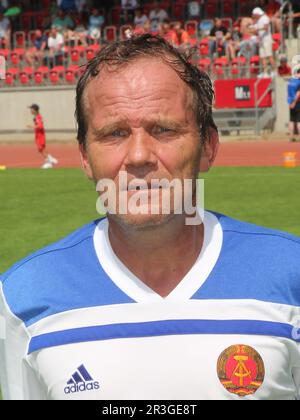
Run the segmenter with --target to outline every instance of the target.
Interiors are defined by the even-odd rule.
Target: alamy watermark
[[[172,179],[171,181],[165,178],[161,179],[152,179],[148,182],[144,179],[136,178],[129,180],[127,171],[120,171],[117,183],[110,179],[102,179],[98,181],[96,189],[99,194],[96,205],[97,213],[104,214],[116,214],[145,215],[149,214],[154,215],[185,214],[186,216],[185,221],[186,225],[196,225],[201,224],[204,217],[204,179]]]
[[[5,57],[4,57],[0,55],[0,80],[4,80],[6,77],[6,62]]]

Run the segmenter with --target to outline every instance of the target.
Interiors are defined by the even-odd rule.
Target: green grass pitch
[[[54,170],[24,169],[9,169],[0,173],[0,230],[1,234],[0,257],[0,273],[6,270],[15,262],[35,250],[61,238],[82,225],[98,217],[95,207],[96,201],[95,185],[86,179],[80,169],[58,169]],[[205,207],[231,216],[243,220],[273,228],[287,231],[300,236],[300,168],[262,167],[252,168],[248,167],[234,168],[216,167],[204,176],[205,182]]]

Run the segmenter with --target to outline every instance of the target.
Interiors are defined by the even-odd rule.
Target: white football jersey
[[[136,400],[267,399],[299,399],[300,390],[300,239],[288,234],[237,221],[217,213],[205,212],[204,223],[204,243],[197,261],[178,285],[167,297],[163,298],[148,287],[126,268],[114,253],[109,242],[107,218],[83,227],[64,239],[27,257],[1,276],[0,365],[0,377],[3,395],[7,399],[54,399]]]

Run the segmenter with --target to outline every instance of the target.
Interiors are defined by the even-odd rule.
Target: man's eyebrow
[[[116,122],[114,123],[108,124],[102,127],[98,128],[93,128],[92,131],[93,136],[100,138],[111,133],[117,129],[120,128],[120,122]]]
[[[162,126],[171,129],[177,130],[181,130],[185,128],[188,122],[184,121],[176,121],[168,119],[162,118],[158,118],[145,121],[142,125],[154,126]],[[100,138],[105,136],[111,133],[117,129],[125,128],[127,125],[125,121],[116,121],[116,122],[108,124],[102,127],[98,128],[93,128],[92,131],[93,136]]]

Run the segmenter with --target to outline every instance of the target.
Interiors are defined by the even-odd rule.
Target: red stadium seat
[[[206,18],[213,18],[219,15],[219,4],[218,0],[208,0],[208,1],[204,3],[204,7],[205,15]]]
[[[247,61],[245,57],[244,56],[240,56],[238,57],[237,57],[233,59],[232,60],[232,64],[236,64],[240,66],[245,66]]]
[[[29,74],[23,71],[22,70],[19,74],[19,80],[22,86],[23,85],[28,85],[30,82],[30,78]]]
[[[40,71],[35,71],[34,74],[34,83],[38,85],[43,84],[44,80],[44,76],[42,72]]]
[[[78,48],[74,47],[75,48],[72,48],[70,52],[70,56],[72,63],[79,63],[81,58],[80,55],[80,50],[79,52]]]
[[[65,71],[65,67],[61,65],[62,66],[58,65],[60,66],[54,66],[51,71],[59,72],[57,73],[61,76],[63,75]]]
[[[112,24],[116,25],[120,25],[121,9],[121,7],[120,6],[116,6],[111,9],[111,20]]]
[[[143,6],[143,11],[146,16],[149,16],[150,12],[154,9],[155,5],[152,4],[154,3],[145,3]]]
[[[230,70],[232,76],[240,76],[241,74],[241,70],[237,63],[232,63],[231,70],[231,72]]]
[[[281,34],[279,33],[275,33],[272,35],[273,41],[272,48],[273,52],[274,52],[278,51],[281,43]]]
[[[171,10],[171,14],[173,19],[181,20],[185,18],[185,3],[179,1],[175,3],[172,6]]]
[[[26,33],[23,31],[17,31],[13,33],[13,42],[14,48],[16,48],[20,47],[25,48],[26,46]]]
[[[40,66],[37,68],[37,72],[43,73],[42,74],[45,79],[46,78],[48,77],[50,69],[46,66]]]
[[[253,8],[253,4],[250,4],[252,3],[248,1],[250,0],[239,0],[237,1],[238,7],[238,15],[241,16],[251,16],[251,13]]]
[[[117,30],[116,26],[112,25],[110,26],[106,26],[103,31],[103,35],[104,41],[109,42],[113,42],[117,40]]]
[[[259,72],[260,68],[260,57],[258,56],[254,56],[250,58],[250,74],[254,76],[256,76]]]
[[[224,0],[222,1],[221,2],[221,15],[225,17],[233,17],[235,14],[235,0]]]
[[[0,49],[0,56],[2,56],[7,60],[9,56],[10,52],[10,50],[8,49]]]
[[[233,59],[232,58],[231,67],[231,74],[234,76],[241,76],[245,73],[245,69],[247,62],[246,58],[242,56],[240,56]]]
[[[6,72],[6,74],[8,73],[13,75],[14,79],[16,80],[17,77],[19,73],[19,69],[17,68],[11,67],[13,68],[8,68]]]
[[[27,32],[27,31],[31,30],[33,25],[32,24],[34,13],[35,12],[24,12],[23,14],[22,12],[20,16],[21,20],[21,26],[23,30]]]
[[[75,73],[75,71],[71,68],[69,68],[65,70],[65,80],[67,83],[74,84],[76,80]]]
[[[229,32],[230,31],[231,33],[233,26],[233,22],[232,18],[226,17],[228,18],[223,18],[221,19],[222,25],[223,26],[227,28]]]
[[[209,40],[208,38],[204,38],[200,41],[199,48],[199,52],[201,56],[207,56],[209,53]]]
[[[10,54],[10,60],[13,65],[19,65],[20,63],[23,59],[24,53],[25,55],[25,50],[22,48],[16,48],[12,50]]]
[[[49,76],[51,84],[59,84],[60,82],[60,76],[58,71],[52,69],[50,72],[50,76]]]
[[[15,82],[14,75],[11,73],[7,71],[5,77],[5,84],[9,86],[13,86]]]
[[[45,17],[47,16],[47,12],[43,11],[41,12],[37,12],[34,17],[34,26],[38,29],[43,27]]]
[[[86,51],[86,59],[89,61],[95,57],[95,51],[92,49],[91,48],[87,48]]]
[[[208,72],[210,68],[211,62],[210,58],[203,58],[199,60],[198,65],[199,69],[203,71]]]
[[[194,20],[190,20],[186,22],[185,23],[185,29],[188,33],[190,37],[198,37],[198,22]]]
[[[26,66],[28,67],[25,67],[21,70],[30,76],[31,77],[33,75],[34,71],[32,67]]]

